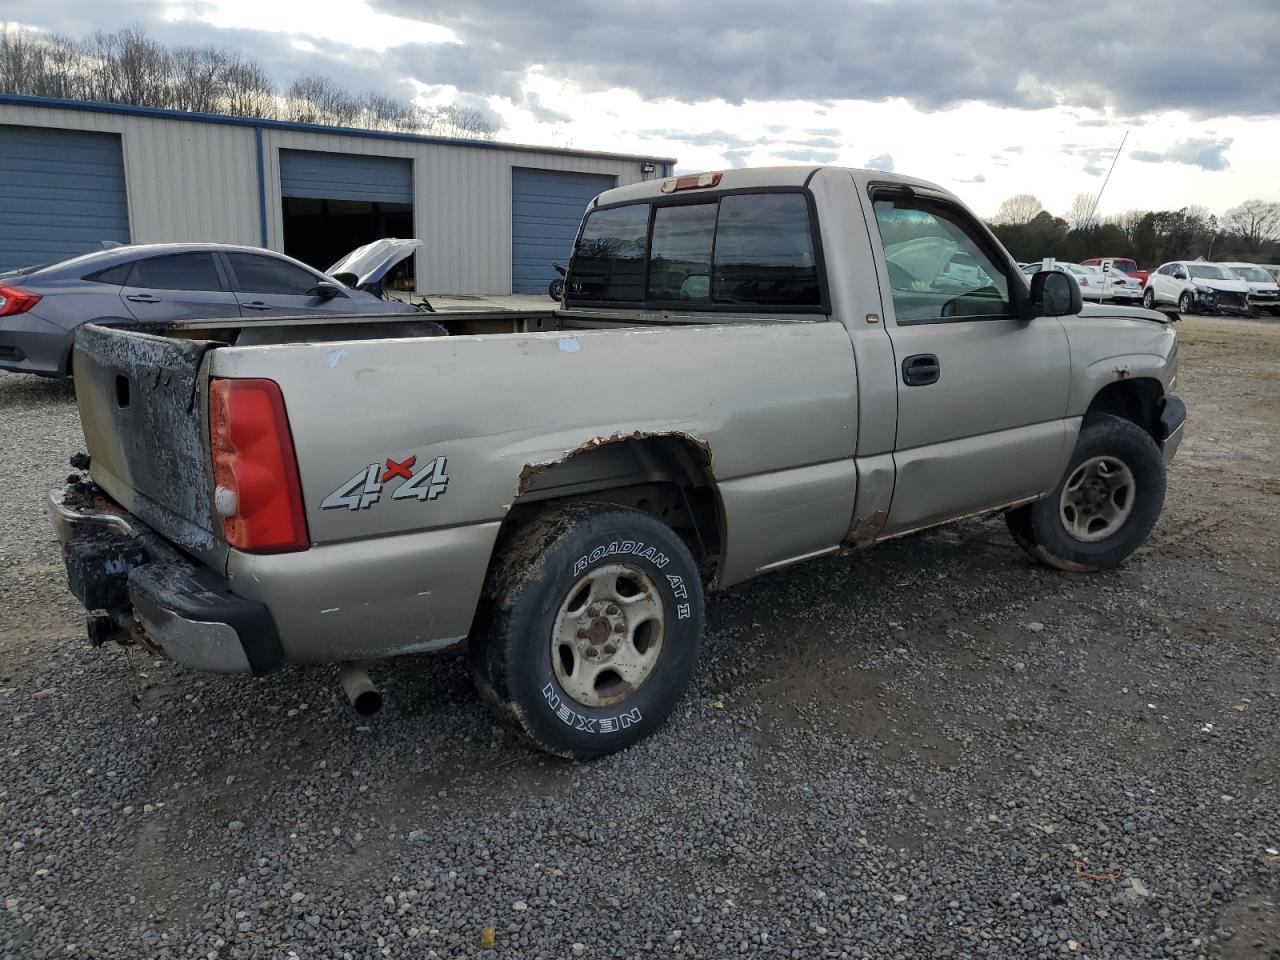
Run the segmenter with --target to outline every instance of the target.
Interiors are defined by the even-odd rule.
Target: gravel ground
[[[1183,322],[1181,386],[1194,418],[1171,477],[1166,512],[1150,544],[1120,571],[1094,577],[1054,573],[1029,564],[996,520],[962,523],[847,558],[819,561],[746,584],[711,600],[705,656],[689,696],[660,734],[624,754],[583,766],[538,757],[488,722],[459,657],[411,658],[381,669],[388,709],[370,721],[348,710],[330,669],[291,669],[266,679],[203,676],[117,648],[90,650],[38,497],[62,480],[81,439],[71,395],[57,385],[0,374],[0,790],[0,954],[6,958],[723,957],[1056,957],[1277,959],[1280,955],[1280,674],[1277,669],[1280,500],[1280,326],[1221,320]]]

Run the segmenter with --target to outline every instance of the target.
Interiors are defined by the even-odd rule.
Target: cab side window
[[[899,323],[939,322],[962,317],[1003,319],[1011,315],[1009,280],[1004,267],[993,261],[978,242],[970,224],[947,207],[916,198],[896,199],[876,198],[874,208],[885,256],[896,318]]]

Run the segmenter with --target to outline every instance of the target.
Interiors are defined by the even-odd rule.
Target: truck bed
[[[595,487],[639,486],[661,481],[682,457],[715,493],[710,512],[734,527],[717,574],[724,585],[813,553],[839,547],[852,515],[858,401],[851,342],[842,325],[818,318],[716,316],[697,322],[631,316],[609,320],[574,311],[497,311],[461,316],[188,322],[147,331],[85,326],[78,337],[73,367],[93,478],[109,497],[192,558],[225,577],[238,597],[269,604],[289,660],[359,659],[432,649],[466,635],[500,526],[518,500],[578,495]],[[209,385],[220,379],[270,379],[281,391],[296,457],[310,546],[296,553],[248,554],[227,546],[215,507],[209,448]],[[435,497],[400,496],[406,463],[422,474],[438,465],[441,480]],[[414,327],[434,320],[449,328],[450,336],[414,336]],[[275,331],[283,339],[247,345],[242,333]],[[349,337],[351,326],[378,335]],[[369,496],[346,495],[363,484]]]

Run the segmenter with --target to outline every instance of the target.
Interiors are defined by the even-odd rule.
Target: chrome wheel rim
[[[550,654],[553,670],[563,691],[580,705],[599,708],[613,705],[640,687],[651,676],[660,657],[664,640],[665,611],[663,601],[651,578],[636,568],[622,564],[611,564],[588,572],[574,584],[561,604],[551,632]]]
[[[1121,528],[1132,512],[1136,491],[1136,482],[1131,470],[1115,456],[1096,456],[1076,467],[1065,484],[1060,499],[1060,516],[1065,529],[1074,538],[1083,542],[1098,542],[1108,537]]]

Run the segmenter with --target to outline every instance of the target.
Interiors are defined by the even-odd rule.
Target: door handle
[[[128,295],[126,299],[133,302],[142,303],[153,304],[162,302],[161,298],[150,294],[135,294],[133,295]]]
[[[928,354],[921,354],[908,357],[902,362],[902,370],[903,382],[910,386],[919,386],[932,384],[938,382],[940,375],[940,365],[936,355]]]
[[[241,302],[239,306],[246,308],[256,310],[267,310],[271,309],[271,305],[263,301],[257,300],[259,301]]]

